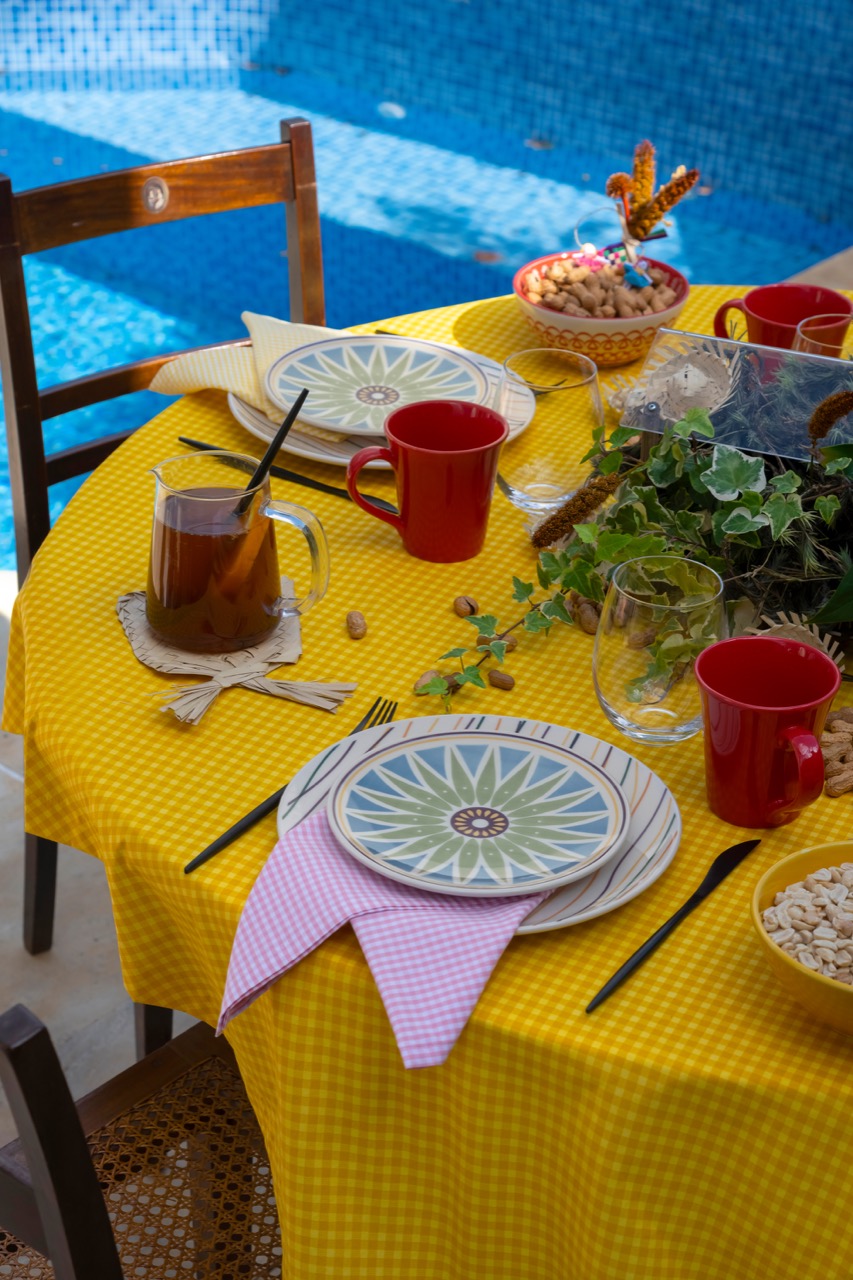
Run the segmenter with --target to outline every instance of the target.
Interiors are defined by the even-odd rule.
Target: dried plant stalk
[[[654,193],[655,175],[655,148],[649,140],[643,140],[635,147],[633,170],[632,192],[631,203],[635,210],[652,199]]]
[[[543,521],[532,534],[532,544],[538,548],[546,548],[570,534],[576,524],[581,523],[601,506],[609,496],[613,495],[625,478],[624,474],[612,473],[605,476],[593,475],[585,483],[565,504]]]
[[[817,453],[818,442],[827,435],[837,421],[853,411],[853,391],[848,390],[838,392],[827,397],[816,406],[809,420],[808,427],[808,432],[813,444],[813,453]]]
[[[675,205],[698,180],[699,172],[696,168],[674,177],[662,186],[654,198],[634,209],[628,224],[628,230],[637,240],[641,240],[651,232],[667,211]]]

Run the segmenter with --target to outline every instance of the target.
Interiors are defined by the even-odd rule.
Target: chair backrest
[[[0,175],[0,361],[13,502],[19,579],[23,581],[33,557],[50,528],[48,486],[91,470],[131,433],[126,431],[46,456],[41,423],[50,418],[147,387],[156,371],[177,353],[148,359],[38,390],[23,266],[25,255],[120,231],[212,213],[278,203],[285,203],[291,320],[323,325],[325,318],[321,244],[311,126],[301,118],[281,122],[282,141],[277,144],[138,167],[16,193],[7,177]]]

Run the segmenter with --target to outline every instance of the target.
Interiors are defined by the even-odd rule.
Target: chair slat
[[[294,188],[289,154],[280,146],[274,145],[149,165],[33,189],[17,195],[17,232],[21,251],[24,255],[124,230],[197,216],[294,200]]]

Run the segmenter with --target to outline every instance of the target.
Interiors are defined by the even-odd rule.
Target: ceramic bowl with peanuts
[[[813,846],[789,856],[771,867],[757,884],[752,901],[752,918],[763,954],[776,977],[788,994],[820,1021],[853,1034],[853,983],[849,978],[853,954],[853,841]]]
[[[608,265],[592,271],[582,253],[556,253],[534,260],[516,272],[513,283],[514,294],[529,324],[545,345],[572,350],[590,357],[600,366],[624,365],[645,356],[659,328],[672,326],[688,299],[689,281],[671,265],[645,258],[652,283],[641,290],[625,285],[621,268]]]

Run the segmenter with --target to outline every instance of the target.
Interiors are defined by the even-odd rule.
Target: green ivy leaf
[[[614,563],[618,562],[622,551],[628,546],[634,543],[635,538],[630,534],[606,531],[599,532],[596,548],[595,557],[597,563]],[[633,554],[628,558],[633,558]]]
[[[794,471],[788,470],[783,473],[770,479],[769,483],[777,492],[784,493],[791,493],[801,486],[802,480]]]
[[[721,528],[724,533],[739,535],[754,531],[763,527],[768,523],[767,518],[760,515],[754,517],[745,506],[739,506],[727,514],[721,524]]]
[[[745,490],[763,491],[766,486],[766,481],[763,461],[761,457],[750,457],[734,447],[721,444],[715,446],[713,464],[702,475],[703,486],[715,497],[722,501],[729,501],[735,499]]]
[[[619,562],[624,560],[661,554],[665,554],[669,548],[665,535],[649,533],[633,538],[627,550],[628,554],[624,555]]]
[[[853,457],[845,458],[841,457],[830,460],[826,465],[825,470],[827,475],[843,474],[848,476],[853,470]]]
[[[441,656],[439,660],[462,658],[469,650],[465,647],[456,647]]]
[[[513,576],[513,591],[512,598],[517,601],[523,602],[529,599],[534,593],[534,583],[525,583],[515,576]]]
[[[669,487],[677,477],[677,463],[668,451],[651,457],[647,469],[647,476],[658,489]]]
[[[815,508],[828,526],[831,526],[841,507],[841,503],[836,495],[830,495],[817,498],[815,502]]]
[[[604,600],[604,590],[601,577],[590,564],[578,558],[573,563],[572,567],[563,574],[560,580],[560,587],[562,592],[566,593],[571,590],[575,590],[579,594],[595,600]]]
[[[574,625],[574,621],[566,606],[565,599],[561,594],[557,594],[548,601],[544,602],[540,607],[540,611],[547,617],[560,621],[568,625]]]
[[[686,411],[682,419],[673,426],[672,430],[674,435],[685,437],[697,435],[707,438],[713,438],[715,430],[707,410],[695,406]]]
[[[448,683],[443,677],[433,677],[432,679],[417,690],[417,696],[435,695],[444,697],[448,695],[450,691]],[[458,683],[458,676],[456,678]]]
[[[598,470],[601,475],[608,475],[619,470],[623,461],[623,456],[620,450],[613,450],[602,457],[598,464]]]
[[[691,541],[699,539],[704,520],[703,514],[694,512],[681,511],[674,514],[673,524],[678,535],[686,540]]]
[[[456,683],[460,686],[467,684],[471,684],[484,689],[486,685],[481,672],[477,666],[472,665],[464,667],[462,672],[455,676]]]
[[[488,647],[489,650],[499,663],[503,663],[504,658],[507,647],[507,642],[498,640],[492,642]]]
[[[526,631],[533,633],[537,633],[543,631],[548,631],[552,625],[552,619],[545,616],[539,610],[529,612],[523,619],[523,626]]]
[[[474,615],[466,618],[469,623],[475,626],[479,635],[491,636],[496,634],[498,630],[498,619],[492,615],[484,615],[480,616]]]
[[[551,585],[552,579],[544,568],[541,557],[537,562],[536,569],[537,577],[540,587],[545,590],[549,589]]]
[[[598,526],[593,523],[582,523],[574,526],[574,531],[580,542],[588,544],[594,544],[598,536]]]
[[[774,493],[766,501],[763,508],[763,513],[769,525],[771,535],[775,542],[791,524],[803,514],[801,501],[799,495],[792,493]]]
[[[619,448],[627,443],[638,435],[638,430],[634,427],[617,427],[611,434],[607,442],[611,448]]]

